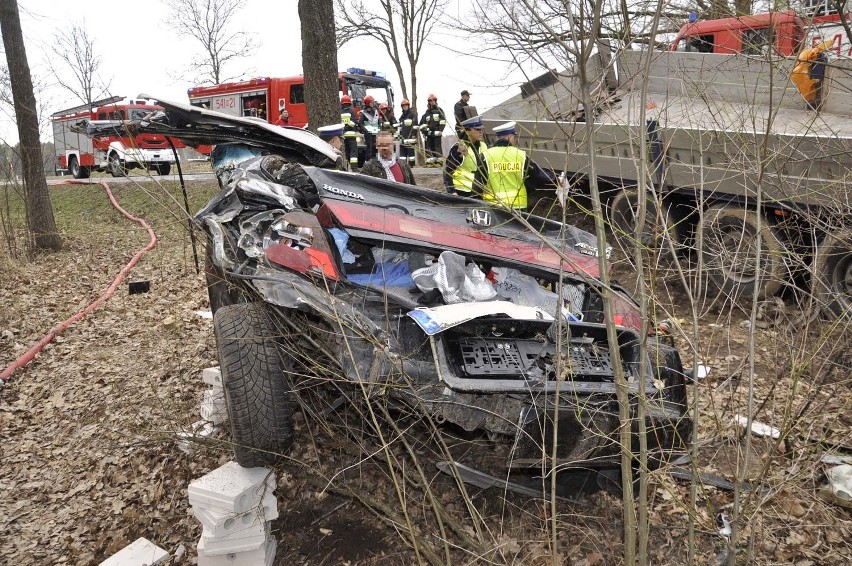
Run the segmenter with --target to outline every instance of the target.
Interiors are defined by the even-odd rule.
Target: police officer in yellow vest
[[[488,168],[485,158],[487,146],[483,140],[484,134],[484,128],[480,115],[465,120],[461,124],[467,136],[467,140],[461,140],[451,148],[446,159],[443,177],[447,192],[481,199],[488,181]]]
[[[557,188],[559,182],[554,172],[543,169],[530,159],[523,150],[514,147],[516,128],[516,122],[510,122],[494,127],[493,131],[497,138],[496,143],[485,152],[488,165],[488,176],[487,187],[483,195],[484,200],[501,203],[509,207],[522,210],[527,209],[527,189],[548,188]]]

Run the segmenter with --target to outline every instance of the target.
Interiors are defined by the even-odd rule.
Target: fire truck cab
[[[766,55],[771,49],[775,56],[796,56],[802,49],[815,46],[825,40],[834,39],[833,53],[837,56],[852,57],[852,47],[841,22],[841,16],[831,0],[811,0],[808,9],[809,17],[803,17],[791,10],[703,21],[692,21],[683,26],[672,43],[671,51],[732,54],[739,53],[755,56]],[[842,17],[850,18],[848,13]]]
[[[304,76],[283,77],[261,77],[239,82],[223,83],[218,85],[193,87],[187,91],[190,104],[196,106],[234,116],[260,118],[275,125],[283,109],[287,109],[289,113],[289,126],[303,128],[307,126],[308,122],[304,88]],[[339,97],[345,94],[352,98],[355,115],[352,119],[357,119],[365,97],[370,94],[378,104],[385,101],[393,109],[393,89],[383,73],[357,68],[351,68],[339,73]],[[359,138],[359,148],[364,145]]]
[[[124,176],[128,170],[136,168],[151,169],[162,175],[167,175],[176,159],[165,136],[146,134],[131,136],[109,136],[90,138],[83,133],[75,131],[71,127],[84,120],[137,120],[162,108],[142,99],[128,99],[118,96],[93,102],[92,106],[83,105],[57,112],[51,115],[56,156],[62,169],[69,171],[75,179],[88,178],[92,171],[107,171],[114,176]],[[172,140],[176,148],[185,147],[177,140]]]

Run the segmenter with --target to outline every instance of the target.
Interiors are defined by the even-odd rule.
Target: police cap
[[[497,126],[496,125],[493,129],[494,134],[498,136],[503,136],[516,133],[516,121],[511,121]]]
[[[461,122],[461,126],[465,129],[484,129],[483,123],[481,117],[477,115]]]
[[[344,131],[344,126],[341,122],[337,124],[329,125],[317,128],[317,132],[320,137],[324,139],[330,139],[336,136],[342,136]]]

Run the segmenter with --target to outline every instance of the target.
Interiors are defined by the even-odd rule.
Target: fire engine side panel
[[[53,129],[55,153],[59,161],[63,168],[68,168],[68,158],[72,155],[76,155],[81,166],[90,166],[95,165],[93,154],[94,149],[91,138],[81,133],[74,132],[69,128],[83,118],[79,116],[64,119],[57,119],[52,122]]]

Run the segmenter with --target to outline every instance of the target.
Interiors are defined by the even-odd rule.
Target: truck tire
[[[292,427],[293,395],[290,385],[290,376],[293,372],[291,359],[284,354],[275,340],[276,328],[267,306],[259,301],[226,306],[219,309],[214,317],[214,326],[236,461],[243,467],[254,467],[274,464],[292,443]]]
[[[812,288],[824,312],[840,316],[852,317],[852,229],[846,228],[833,233],[829,233],[818,247],[812,270]]]
[[[687,399],[686,379],[679,353],[673,346],[649,338],[647,346],[649,358],[657,378],[664,384],[663,395],[665,400],[676,405],[686,411]]]
[[[84,179],[90,177],[90,169],[86,167],[80,165],[77,157],[73,155],[69,158],[68,167],[71,174],[73,178],[78,179]]]
[[[155,168],[158,174],[162,176],[170,174],[171,167],[170,163],[160,163],[155,166]]]
[[[784,259],[786,254],[783,246],[769,224],[765,221],[760,224],[761,243],[760,254],[760,273],[756,269],[758,222],[758,213],[737,206],[718,205],[709,208],[700,222],[699,230],[703,240],[702,251],[708,283],[722,295],[744,304],[753,299],[760,300],[774,295],[780,290],[786,279],[788,270]],[[759,284],[755,293],[755,281]]]
[[[638,189],[622,189],[610,200],[608,208],[609,223],[614,236],[624,250],[628,252],[634,247],[633,236],[637,220],[638,198]],[[668,251],[668,238],[674,235],[674,223],[668,209],[660,213],[656,198],[650,192],[646,201],[646,208],[641,237],[641,243],[644,249]]]
[[[126,171],[120,159],[116,153],[110,153],[108,160],[108,165],[109,173],[114,177],[122,177],[126,175]]]

